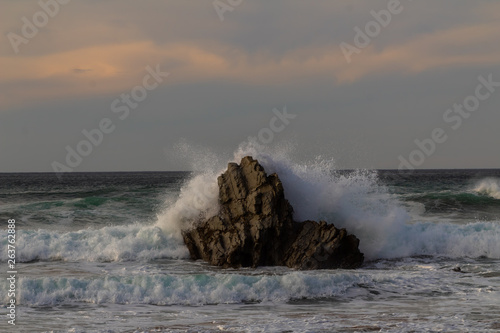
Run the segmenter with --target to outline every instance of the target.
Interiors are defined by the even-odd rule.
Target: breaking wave
[[[87,229],[71,232],[56,232],[52,230],[18,230],[16,234],[17,238],[16,245],[16,261],[21,262],[28,262],[38,260],[50,260],[104,262],[112,261],[145,260],[160,258],[188,258],[188,253],[183,243],[154,226],[143,226],[134,224],[130,225],[106,227],[98,229]],[[2,262],[7,260],[7,250],[1,253]]]
[[[491,178],[487,178],[479,181],[474,187],[473,191],[481,195],[489,196],[490,197],[496,199],[500,199],[500,180],[498,179]]]
[[[493,222],[486,223],[474,222],[464,225],[460,225],[437,221],[431,222],[414,222],[400,201],[389,193],[386,186],[381,185],[375,171],[357,170],[350,172],[341,172],[336,170],[334,160],[319,157],[307,163],[295,163],[289,157],[290,149],[272,150],[263,148],[251,143],[244,143],[237,149],[231,162],[240,162],[242,157],[249,155],[258,160],[269,174],[276,172],[282,181],[285,191],[285,195],[294,208],[294,218],[298,221],[310,219],[315,220],[325,220],[339,227],[344,227],[360,239],[360,249],[368,259],[391,258],[416,255],[438,255],[454,257],[472,257],[485,256],[493,258],[500,258],[500,246],[497,242],[500,237],[500,224]],[[226,167],[217,162],[203,164],[213,167],[206,168],[193,178],[183,187],[179,196],[158,218],[157,225],[168,234],[180,235],[180,230],[186,227],[200,216],[213,214],[217,208],[217,177]],[[495,187],[489,183],[489,193],[494,194]]]

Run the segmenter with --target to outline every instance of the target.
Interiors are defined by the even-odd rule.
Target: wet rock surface
[[[194,228],[183,231],[184,241],[188,248],[192,259],[202,259],[213,265],[229,267],[286,266],[301,269],[357,268],[363,263],[363,255],[358,248],[359,240],[344,229],[337,229],[332,223],[309,221],[299,222],[293,221],[293,208],[285,198],[283,186],[277,174],[267,175],[263,167],[250,156],[243,158],[240,164],[229,163],[227,169],[218,179],[220,209],[218,215],[197,222]]]

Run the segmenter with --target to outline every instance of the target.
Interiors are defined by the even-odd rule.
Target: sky
[[[339,1],[325,0],[210,0],[204,1],[60,0],[20,1],[0,0],[0,172],[24,172],[147,171],[190,170],[189,150],[231,157],[234,150],[249,138],[265,147],[287,147],[298,162],[321,156],[335,160],[337,168],[395,169],[400,168],[500,168],[500,1],[440,0]]]

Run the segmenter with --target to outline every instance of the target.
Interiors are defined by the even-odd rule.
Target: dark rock
[[[285,266],[301,269],[350,268],[359,267],[363,261],[363,254],[358,250],[359,240],[353,235],[347,234],[346,229],[336,229],[333,224],[312,221],[298,222],[293,221],[293,208],[285,198],[283,186],[277,174],[267,176],[262,166],[255,160],[248,156],[242,159],[241,164],[229,163],[228,168],[218,179],[220,211],[218,215],[199,221],[193,229],[183,231],[183,237],[192,259],[202,259],[214,265],[225,267]]]

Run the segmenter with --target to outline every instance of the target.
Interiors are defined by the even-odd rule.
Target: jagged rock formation
[[[250,156],[242,158],[241,164],[229,163],[228,168],[218,179],[220,211],[218,215],[198,222],[194,228],[183,231],[183,238],[193,259],[202,259],[214,265],[226,267],[286,266],[301,269],[354,268],[360,266],[363,261],[363,254],[358,250],[359,240],[353,235],[349,235],[345,229],[338,229],[324,221],[318,222],[313,221],[297,222],[293,221],[293,208],[285,198],[283,186],[277,174],[267,176],[262,166]]]

